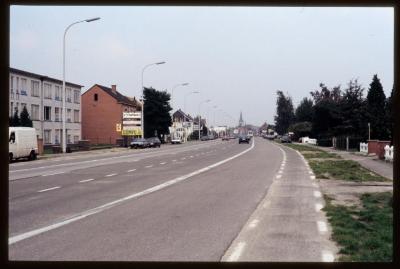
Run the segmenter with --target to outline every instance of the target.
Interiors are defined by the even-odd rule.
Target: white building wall
[[[10,105],[10,116],[14,114],[16,108],[20,114],[25,103],[29,114],[33,122],[33,126],[36,130],[39,137],[44,139],[44,134],[45,130],[50,130],[49,142],[43,144],[56,144],[56,131],[62,130],[62,82],[58,83],[53,81],[49,81],[45,79],[42,81],[35,77],[31,77],[16,73],[11,71],[9,75],[10,83],[9,99]],[[67,84],[66,88],[71,88],[72,92],[71,97],[71,101],[66,101],[66,111],[71,108],[71,122],[66,122],[67,134],[72,136],[71,142],[76,142],[81,139],[81,89],[78,87],[72,87]],[[39,96],[32,96],[32,81],[35,81],[39,83]],[[51,98],[45,98],[44,87],[45,83],[50,85]],[[38,114],[36,120],[32,114],[32,105],[36,105],[39,106]],[[50,120],[45,120],[45,106],[50,107]],[[74,123],[74,110],[79,110],[78,121]],[[60,87],[60,98],[56,101],[56,86]],[[59,119],[56,119],[55,109],[57,106],[60,110]],[[74,91],[77,91],[77,100],[74,100]],[[21,81],[26,80],[26,85],[22,85]],[[59,133],[59,144],[61,137],[61,133]]]

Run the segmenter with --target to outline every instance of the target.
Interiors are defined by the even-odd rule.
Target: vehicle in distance
[[[240,135],[239,138],[239,144],[244,143],[245,143],[249,144],[250,140],[250,137],[246,135]]]
[[[181,138],[179,137],[173,137],[171,140],[171,144],[181,144],[182,142]]]
[[[209,140],[209,136],[207,135],[205,135],[201,137],[201,141],[205,141]]]
[[[149,147],[149,143],[146,139],[142,138],[134,138],[132,142],[130,144],[130,148],[145,148]]]
[[[151,137],[147,139],[147,142],[149,142],[149,147],[159,147],[161,146],[161,142],[159,138],[157,137]]]
[[[249,130],[247,136],[252,137],[253,137],[253,131],[251,130]]]
[[[229,137],[225,135],[226,136],[222,136],[222,141],[228,141],[230,138]]]
[[[282,143],[291,143],[292,142],[290,136],[288,135],[283,135],[280,139]]]
[[[36,129],[31,127],[9,127],[9,159],[10,163],[13,159],[26,158],[26,157],[30,160],[36,159],[38,151],[37,137],[36,133]]]

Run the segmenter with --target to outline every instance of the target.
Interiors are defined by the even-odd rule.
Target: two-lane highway
[[[65,260],[192,261],[220,261],[235,246],[231,244],[243,233],[243,228],[268,192],[271,184],[275,182],[285,159],[284,151],[270,142],[255,137],[250,144],[238,144],[237,140],[223,141],[210,141],[151,150],[131,151],[110,154],[89,156],[57,162],[49,160],[38,163],[32,162],[10,168],[9,213],[9,256],[11,260]],[[305,166],[302,162],[295,165]]]

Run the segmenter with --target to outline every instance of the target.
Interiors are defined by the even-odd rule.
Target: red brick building
[[[89,140],[91,144],[119,144],[122,140],[121,131],[117,131],[117,124],[122,124],[122,116],[123,112],[132,112],[141,111],[141,103],[134,98],[127,97],[118,92],[114,84],[110,88],[96,84],[81,95],[82,115],[82,139]]]

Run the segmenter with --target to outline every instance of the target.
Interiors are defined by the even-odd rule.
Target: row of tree
[[[320,89],[310,92],[311,98],[305,97],[300,103],[298,107],[294,109],[291,97],[285,94],[281,91],[277,91],[277,114],[275,118],[276,131],[280,134],[290,132],[294,132],[296,137],[309,136],[320,139],[342,136],[356,137],[364,140],[368,139],[369,131],[368,123],[370,126],[370,135],[371,139],[387,140],[393,140],[394,117],[393,112],[393,102],[394,90],[393,88],[390,97],[386,98],[382,85],[377,75],[374,75],[368,89],[367,96],[364,97],[365,90],[357,80],[351,80],[343,91],[339,85],[330,89],[322,83],[319,85]]]
[[[18,111],[19,110],[15,110],[14,114],[10,117],[9,118],[9,126],[14,127],[20,127],[18,126],[25,127],[33,127],[33,124],[29,114],[25,106],[24,106],[19,116]]]

